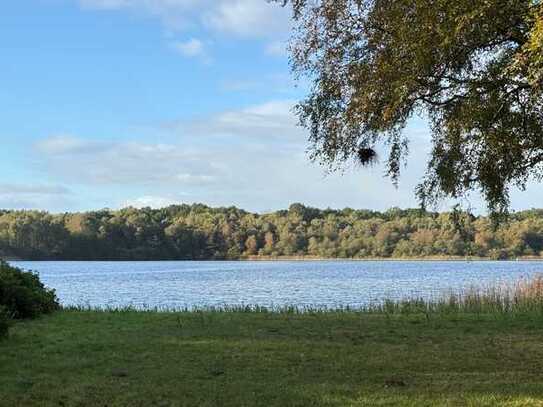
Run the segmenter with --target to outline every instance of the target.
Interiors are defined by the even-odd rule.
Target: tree
[[[275,238],[273,232],[269,231],[265,233],[264,238],[265,243],[264,246],[264,254],[269,255],[270,255],[274,252]]]
[[[300,76],[309,76],[313,84],[309,95],[296,109],[301,122],[309,131],[313,158],[335,171],[353,159],[364,165],[375,161],[377,147],[383,143],[388,146],[388,175],[397,183],[402,163],[406,158],[408,143],[403,131],[408,120],[416,114],[429,118],[432,130],[433,148],[426,175],[416,190],[423,207],[447,197],[458,198],[475,188],[481,191],[494,215],[507,213],[510,186],[524,187],[530,178],[543,178],[543,3],[539,0],[284,0],[293,6],[295,25],[291,48],[293,70]]]
[[[245,243],[246,253],[249,255],[256,255],[258,250],[258,242],[255,236],[251,234],[247,239]]]
[[[341,257],[474,256],[508,258],[527,255],[543,257],[543,210],[535,209],[512,214],[506,221],[494,226],[488,217],[477,217],[458,211],[440,214],[417,210],[394,208],[385,212],[373,212],[349,209],[342,210],[305,208],[304,213],[309,214],[310,221],[302,220],[302,215],[285,210],[261,215],[230,208],[211,208],[195,204],[155,210],[149,208],[69,214],[51,214],[35,211],[6,211],[0,214],[0,255],[31,260],[169,260],[238,259],[248,256],[299,256],[306,255],[333,258]]]

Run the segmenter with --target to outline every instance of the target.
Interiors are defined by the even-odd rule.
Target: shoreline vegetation
[[[286,210],[263,214],[253,213],[236,208],[213,208],[200,204],[171,206],[163,209],[131,208],[80,213],[51,214],[46,212],[0,210],[0,258],[34,260],[292,260],[339,259],[373,260],[390,259],[433,260],[466,260],[487,259],[491,260],[540,259],[543,253],[543,210],[535,209],[514,213],[505,221],[496,225],[487,217],[457,211],[446,213],[429,212],[418,209],[404,209],[393,208],[384,212],[365,210],[344,209],[340,210],[311,208],[300,204],[293,204]]]
[[[519,256],[515,258],[497,259],[489,257],[452,256],[437,256],[415,257],[378,257],[356,258],[343,258],[339,257],[333,258],[329,258],[313,256],[280,256],[276,257],[270,256],[249,256],[239,259],[239,261],[343,261],[347,262],[349,261],[358,262],[387,261],[393,262],[398,261],[411,261],[415,262],[420,261],[440,261],[463,262],[492,261],[542,261],[543,257],[539,256]]]
[[[395,257],[341,258],[330,258],[310,256],[248,256],[235,259],[182,259],[178,260],[172,259],[163,260],[145,259],[132,260],[116,259],[97,259],[93,260],[67,259],[58,260],[54,259],[39,260],[33,259],[15,258],[3,257],[4,260],[10,262],[31,262],[35,261],[52,262],[58,261],[75,262],[134,262],[187,261],[201,261],[218,262],[222,261],[241,262],[253,261],[256,262],[327,262],[425,262],[488,262],[492,261],[507,262],[511,262],[515,261],[522,262],[532,262],[543,261],[543,256],[521,256],[514,258],[497,259],[488,257],[437,256],[419,257]]]
[[[91,406],[306,406],[424,406],[447,405],[508,406],[539,405],[543,399],[542,373],[543,369],[543,276],[512,285],[465,291],[436,302],[419,301],[389,302],[363,310],[330,310],[285,308],[273,311],[257,307],[239,307],[172,312],[138,311],[131,309],[102,310],[67,308],[35,320],[17,322],[6,339],[0,341],[0,405],[49,406],[68,405]]]

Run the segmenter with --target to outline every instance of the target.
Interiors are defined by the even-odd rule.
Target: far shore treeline
[[[46,260],[176,260],[229,259],[307,256],[318,258],[383,258],[474,257],[501,259],[543,255],[543,210],[535,209],[512,214],[507,221],[497,226],[487,217],[478,217],[462,212],[438,213],[412,209],[401,210],[396,208],[383,212],[347,209],[339,210],[321,210],[294,203],[289,209],[266,214],[257,214],[234,208],[212,208],[201,204],[172,206],[162,209],[140,209],[104,210],[82,213],[51,214],[38,211],[0,211],[0,257],[11,259]]]

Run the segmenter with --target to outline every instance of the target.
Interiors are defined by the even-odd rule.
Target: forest
[[[543,210],[534,209],[511,214],[507,220],[497,225],[489,218],[458,211],[445,213],[429,212],[418,209],[403,209],[393,208],[383,212],[349,209],[337,210],[312,208],[297,203],[284,210],[263,214],[251,213],[234,207],[213,208],[200,204],[171,206],[163,209],[141,209],[103,210],[81,213],[52,214],[39,211],[0,211],[0,257],[11,259],[46,260],[204,260],[285,257],[341,258],[387,258],[464,257],[502,259],[543,256]]]

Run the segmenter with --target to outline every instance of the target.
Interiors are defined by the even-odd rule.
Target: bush
[[[5,262],[0,260],[0,307],[4,308],[3,312],[5,316],[11,316],[16,319],[34,318],[40,315],[50,313],[58,309],[59,305],[58,300],[54,291],[46,288],[35,273],[22,270],[18,268],[10,266]]]
[[[12,319],[6,307],[0,306],[0,339],[7,336],[9,327],[12,323]]]

